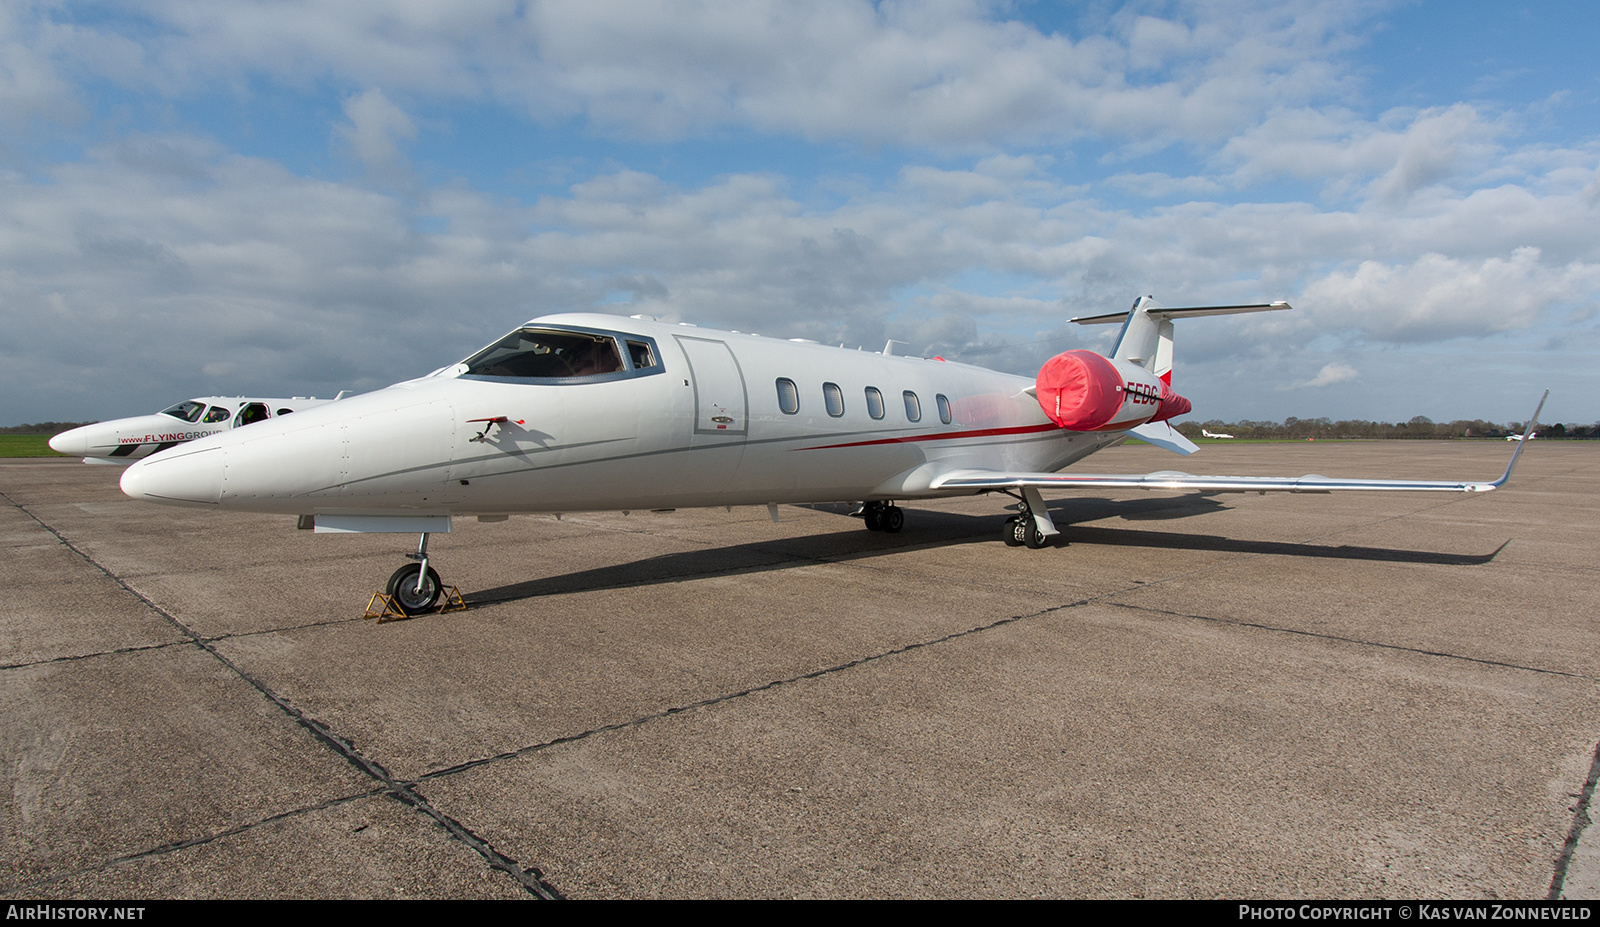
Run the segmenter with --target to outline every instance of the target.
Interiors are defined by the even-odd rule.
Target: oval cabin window
[[[777,378],[776,384],[779,407],[784,414],[796,414],[799,408],[798,391],[796,385],[792,380],[785,378]]]
[[[885,415],[885,406],[882,394],[876,387],[866,387],[865,392],[866,407],[870,417],[875,420],[882,420]]]
[[[841,388],[836,383],[823,383],[823,389],[826,411],[830,417],[841,417],[844,413],[844,402]]]

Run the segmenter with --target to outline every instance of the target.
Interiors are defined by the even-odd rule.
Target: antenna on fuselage
[[[895,344],[899,344],[909,346],[908,342],[894,340],[893,338],[887,341],[881,354],[885,356],[894,356],[893,347]]]

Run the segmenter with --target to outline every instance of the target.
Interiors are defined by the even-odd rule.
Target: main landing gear
[[[869,530],[896,533],[900,531],[904,524],[904,511],[890,502],[865,502],[855,514],[863,518]]]
[[[427,553],[428,533],[421,533],[417,552],[406,556],[416,562],[400,567],[389,579],[386,590],[397,608],[408,615],[416,615],[434,609],[441,595],[443,587],[437,572],[429,566]]]
[[[1056,529],[1038,489],[1024,488],[1020,495],[1007,491],[1007,495],[1012,495],[1019,500],[1018,513],[1005,522],[1003,540],[1009,546],[1024,546],[1030,549],[1040,549],[1049,547],[1060,532]]]

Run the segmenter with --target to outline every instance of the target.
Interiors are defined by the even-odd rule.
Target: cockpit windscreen
[[[468,359],[466,376],[564,379],[589,377],[622,372],[626,369],[614,338],[606,335],[541,329],[523,328]]]
[[[184,421],[192,423],[197,421],[205,409],[205,403],[190,400],[182,402],[163,410],[161,414],[169,415]]]

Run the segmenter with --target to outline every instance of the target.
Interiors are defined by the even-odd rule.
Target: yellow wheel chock
[[[380,624],[390,621],[407,619],[419,616],[405,613],[397,604],[393,597],[380,591],[373,594],[362,617],[363,620],[376,618]],[[431,610],[434,615],[464,610],[468,607],[457,587],[445,585],[440,603]]]

